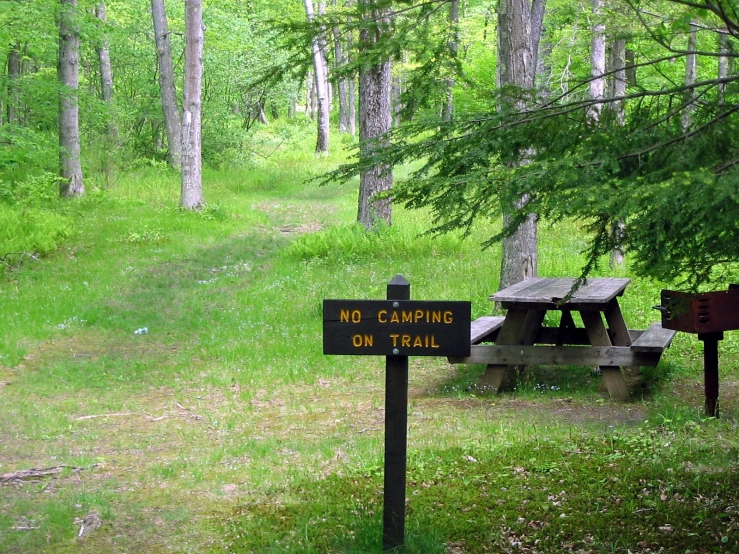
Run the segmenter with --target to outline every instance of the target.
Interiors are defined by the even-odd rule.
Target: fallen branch
[[[96,468],[99,464],[93,464],[92,466],[84,467],[62,465],[49,468],[39,469],[34,468],[26,470],[22,470],[5,474],[0,476],[0,483],[15,481],[18,481],[59,474],[65,469],[71,469],[74,473],[89,469]]]
[[[125,413],[114,413],[108,414],[90,415],[82,416],[75,418],[75,421],[89,420],[92,419],[108,417],[125,417],[134,415],[138,414],[131,412]]]

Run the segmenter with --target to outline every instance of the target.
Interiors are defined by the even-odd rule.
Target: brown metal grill
[[[724,331],[739,330],[739,285],[731,285],[727,291],[716,291],[700,293],[692,293],[677,291],[663,290],[661,294],[661,305],[654,307],[662,312],[662,327],[698,335],[698,339],[704,342],[704,375],[706,400],[705,404],[706,414],[718,417],[718,343],[723,337]]]

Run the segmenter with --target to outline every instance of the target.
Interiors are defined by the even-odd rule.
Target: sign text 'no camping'
[[[422,356],[470,356],[470,337],[471,303],[466,301],[356,300],[323,300],[323,354],[346,355]]]

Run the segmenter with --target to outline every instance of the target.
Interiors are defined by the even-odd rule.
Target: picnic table
[[[599,367],[611,398],[622,399],[628,398],[628,391],[621,367],[657,366],[663,352],[670,344],[675,334],[674,330],[664,329],[660,323],[655,323],[645,330],[630,330],[625,321],[618,302],[630,281],[626,278],[591,278],[570,295],[575,280],[570,278],[533,278],[518,283],[491,296],[491,300],[499,303],[507,312],[505,317],[485,316],[473,321],[471,327],[471,355],[464,358],[448,358],[451,363],[488,365],[481,385],[495,392],[499,390],[504,376],[511,366],[526,365],[587,365]],[[544,326],[547,312],[559,312],[559,325],[552,327]]]

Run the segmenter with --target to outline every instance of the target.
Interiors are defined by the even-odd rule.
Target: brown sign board
[[[458,356],[465,357],[470,355],[471,302],[466,301],[365,300],[323,300],[323,354],[346,355],[424,356]]]

